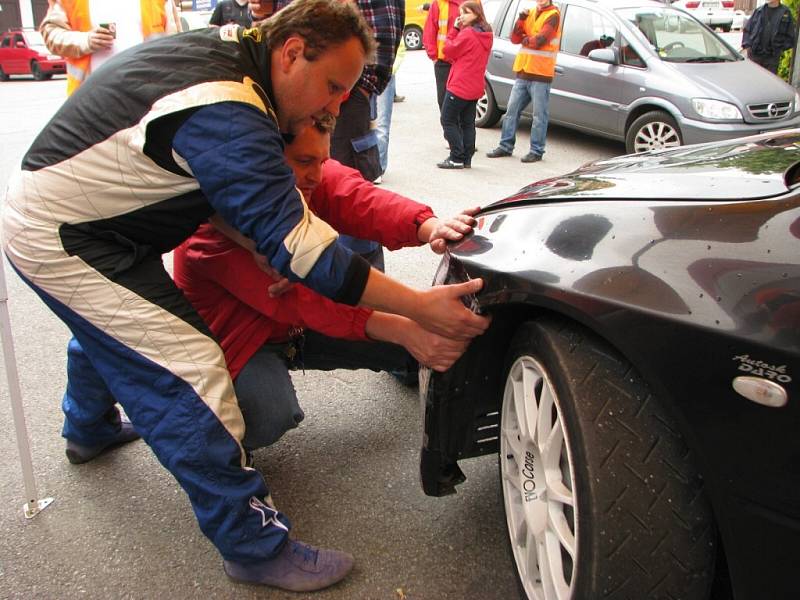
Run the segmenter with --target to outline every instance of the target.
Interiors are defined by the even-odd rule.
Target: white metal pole
[[[32,518],[52,502],[53,498],[38,499],[37,491],[23,406],[21,390],[19,381],[8,307],[8,297],[3,260],[0,257],[0,335],[2,339],[2,345],[10,399],[27,500],[23,507],[25,518]]]

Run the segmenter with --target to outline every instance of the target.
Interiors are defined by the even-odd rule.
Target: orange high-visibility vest
[[[437,58],[440,60],[444,60],[444,47],[448,31],[449,0],[437,0],[439,12],[437,39]]]
[[[559,18],[559,25],[554,37],[542,47],[535,49],[522,46],[516,56],[513,67],[513,72],[521,72],[548,77],[554,77],[557,54],[559,49],[561,28],[561,21]],[[525,35],[532,38],[540,32],[544,24],[558,9],[552,5],[543,10],[529,14],[524,24]]]
[[[140,4],[142,28],[143,41],[154,35],[162,35],[166,32],[167,18],[163,0],[140,0]],[[89,11],[89,0],[61,0],[61,4],[67,16],[71,29],[75,31],[90,31],[93,27]],[[73,93],[91,72],[91,53],[78,58],[67,58],[67,95]]]

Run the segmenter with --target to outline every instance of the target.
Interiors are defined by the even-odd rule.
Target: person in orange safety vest
[[[555,74],[556,60],[560,42],[561,19],[559,9],[549,0],[536,0],[536,11],[523,10],[519,14],[511,35],[511,41],[521,45],[513,66],[516,78],[511,91],[507,109],[502,126],[500,143],[497,148],[487,153],[488,158],[511,156],[516,140],[516,132],[522,110],[528,103],[532,103],[532,120],[529,152],[520,159],[524,164],[540,161],[544,153],[546,135],[549,117],[549,100],[551,83]]]
[[[451,62],[446,59],[444,53],[444,46],[448,34],[455,30],[455,22],[460,14],[460,6],[467,0],[432,0],[423,31],[423,45],[428,56],[434,63],[434,70],[437,92],[437,100],[440,113],[446,92],[446,83],[450,74]]]
[[[73,94],[90,73],[115,54],[153,37],[179,31],[176,9],[173,0],[141,0],[137,3],[108,0],[49,0],[48,12],[39,27],[49,51],[62,56],[67,60],[67,95]]]

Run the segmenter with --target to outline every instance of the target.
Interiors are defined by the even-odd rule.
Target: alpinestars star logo
[[[269,507],[260,500],[254,496],[250,498],[249,504],[251,508],[259,512],[262,518],[262,527],[266,527],[271,524],[288,532],[288,528],[278,520],[277,516],[278,512],[273,508]]]

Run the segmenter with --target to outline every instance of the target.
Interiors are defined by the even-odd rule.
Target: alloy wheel
[[[503,399],[500,444],[502,486],[511,547],[522,584],[529,598],[537,600],[568,600],[572,594],[577,563],[578,515],[574,484],[575,480],[567,435],[562,419],[557,393],[542,365],[534,357],[522,355],[512,364],[506,382]]]
[[[677,130],[669,124],[664,122],[656,121],[647,124],[637,131],[634,141],[634,152],[639,153],[651,150],[656,150],[681,146],[681,140]]]

